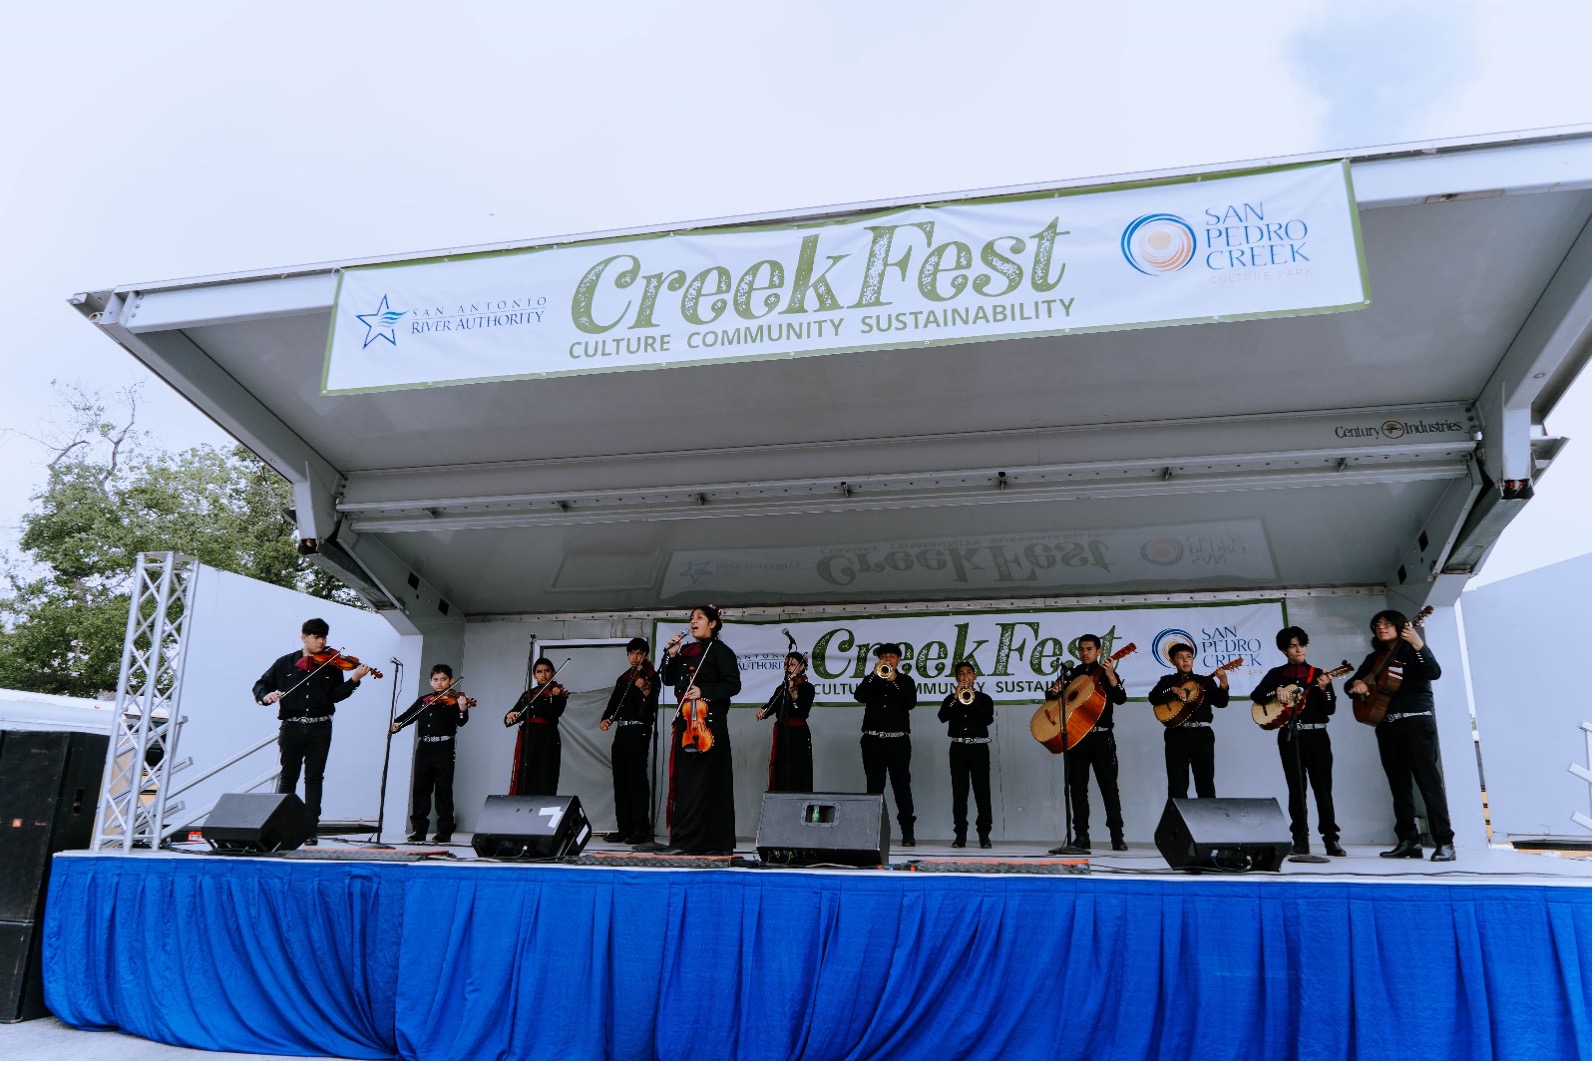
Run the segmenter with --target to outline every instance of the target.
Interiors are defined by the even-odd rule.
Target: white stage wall
[[[324,784],[323,821],[375,821],[393,677],[391,657],[406,663],[401,707],[414,699],[421,638],[400,636],[381,615],[203,566],[197,580],[179,714],[186,718],[178,744],[178,758],[193,758],[194,767],[174,777],[174,787],[277,732],[276,710],[256,705],[251,686],[277,656],[300,649],[300,625],[310,617],[323,617],[330,625],[329,643],[384,671],[385,679],[366,678],[351,697],[337,705],[332,745]],[[280,764],[275,740],[269,746],[180,796],[186,808],[176,816],[180,821]],[[411,731],[394,738],[386,799],[386,835],[400,833],[407,806],[411,761]],[[255,790],[273,792],[274,781]]]
[[[459,741],[456,798],[462,831],[472,828],[484,796],[507,790],[514,738],[501,719],[522,689],[531,634],[546,642],[584,639],[600,643],[653,634],[654,617],[610,620],[513,619],[470,622],[466,628],[464,661],[468,692],[482,702]],[[1063,835],[1061,760],[1045,752],[1028,734],[1029,706],[999,706],[993,748],[994,837],[1009,840],[1058,840]],[[1454,613],[1441,608],[1425,629],[1446,674],[1435,684],[1444,763],[1459,846],[1484,846],[1483,820]],[[1356,844],[1393,841],[1391,799],[1378,761],[1374,730],[1356,722],[1344,697],[1330,729],[1335,748],[1335,801],[1343,841]],[[1162,731],[1140,691],[1116,714],[1121,791],[1129,840],[1149,842],[1165,801]],[[1227,710],[1217,712],[1216,788],[1222,797],[1276,796],[1284,807],[1285,787],[1274,735],[1260,730],[1250,719],[1250,701],[1240,692]],[[595,728],[609,686],[607,681],[590,697],[573,699],[564,719],[561,792],[579,794],[599,831],[613,828],[608,757],[610,737]],[[1287,621],[1309,630],[1315,664],[1359,663],[1369,647],[1367,620],[1387,602],[1372,596],[1326,594],[1286,598]],[[915,709],[912,771],[920,840],[939,840],[951,837],[951,795],[944,725],[936,721],[936,701]],[[810,723],[815,741],[815,777],[818,790],[863,791],[864,781],[858,741],[861,707],[816,708]],[[770,741],[770,722],[755,722],[752,707],[732,711],[738,834],[748,839],[755,835]],[[1092,783],[1092,842],[1108,841],[1100,800]],[[620,646],[596,654],[610,658],[609,681],[626,669]],[[1093,628],[1089,611],[1079,614],[1081,632]]]

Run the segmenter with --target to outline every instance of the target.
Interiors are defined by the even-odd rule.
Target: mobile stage
[[[1589,829],[1587,794],[1566,767],[1587,736],[1556,678],[1469,649],[1461,593],[1565,442],[1543,433],[1544,416],[1590,360],[1590,137],[1587,129],[1248,164],[1223,171],[1144,174],[81,292],[75,307],[293,482],[300,549],[353,586],[398,634],[407,687],[341,705],[331,766],[374,797],[389,700],[408,704],[434,662],[461,668],[480,710],[457,740],[456,801],[466,833],[485,796],[506,791],[512,738],[496,721],[525,687],[529,656],[570,657],[560,792],[579,794],[599,831],[610,828],[608,752],[594,725],[629,637],[668,638],[695,603],[718,604],[743,675],[731,735],[739,837],[753,837],[770,745],[768,722],[753,726],[791,640],[810,655],[820,696],[811,718],[817,790],[862,792],[855,684],[876,641],[900,642],[921,689],[911,761],[922,842],[951,836],[947,757],[934,716],[955,660],[973,657],[997,707],[991,742],[995,854],[1038,856],[1069,832],[1058,765],[1026,732],[1030,711],[1083,632],[1142,649],[1123,661],[1132,696],[1114,723],[1131,862],[1095,855],[1092,875],[857,873],[219,859],[136,853],[182,826],[160,784],[147,810],[115,786],[101,850],[54,866],[46,959],[51,1007],[68,1020],[217,1048],[381,1056],[1589,1057],[1589,865],[1503,869],[1502,838]],[[1375,610],[1436,608],[1424,634],[1442,665],[1435,721],[1459,864],[1369,859],[1392,842],[1390,797],[1371,730],[1343,710],[1332,722],[1338,838],[1354,854],[1320,874],[1175,877],[1145,844],[1165,800],[1162,729],[1142,703],[1177,640],[1197,645],[1201,673],[1239,656],[1238,694],[1261,679],[1283,624],[1307,629],[1315,666],[1361,659]],[[155,711],[112,736],[122,757],[223,725],[244,691],[170,684],[155,655],[141,699]],[[1215,720],[1219,796],[1283,796],[1280,754],[1239,700]],[[1589,640],[1537,632],[1537,653],[1589,677]],[[403,769],[388,778],[385,834],[402,836]],[[1532,812],[1487,836],[1480,775],[1497,811]],[[1512,736],[1510,774],[1475,737]],[[292,642],[287,620],[256,643]],[[1109,839],[1098,802],[1088,835]]]

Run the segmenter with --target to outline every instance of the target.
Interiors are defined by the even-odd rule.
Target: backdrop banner
[[[677,231],[348,269],[341,273],[322,384],[326,394],[903,347],[1349,310],[1369,304],[1349,163],[1334,162],[1239,173],[1182,176],[1164,181],[954,201],[811,222]]]
[[[769,698],[781,678],[785,654],[792,645],[810,658],[809,680],[816,686],[816,705],[852,705],[854,689],[876,662],[874,648],[885,641],[901,645],[903,667],[919,683],[920,700],[939,700],[953,688],[952,669],[959,661],[973,661],[979,674],[978,686],[998,703],[1037,703],[1063,666],[1078,661],[1077,637],[1090,632],[1100,636],[1108,655],[1134,643],[1138,649],[1120,661],[1118,668],[1131,700],[1144,700],[1161,675],[1173,672],[1167,648],[1184,641],[1195,649],[1195,672],[1208,673],[1237,658],[1243,661],[1230,675],[1231,692],[1246,694],[1280,658],[1273,639],[1285,622],[1283,600],[1202,605],[1107,607],[926,615],[897,614],[770,622],[726,622],[719,637],[735,651],[741,668],[742,690],[733,705],[759,707]],[[680,618],[655,622],[654,647],[661,648],[668,639],[685,628]]]

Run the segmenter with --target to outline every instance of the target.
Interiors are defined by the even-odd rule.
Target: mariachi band
[[[1343,858],[1332,798],[1333,757],[1327,726],[1338,702],[1333,682],[1340,677],[1358,720],[1373,726],[1392,798],[1397,843],[1382,858],[1422,858],[1423,849],[1411,793],[1414,783],[1422,796],[1436,846],[1431,861],[1456,859],[1442,776],[1432,686],[1441,668],[1417,629],[1427,609],[1411,620],[1395,610],[1379,611],[1370,622],[1372,648],[1359,667],[1319,668],[1307,663],[1308,634],[1298,626],[1284,627],[1275,638],[1285,661],[1269,670],[1250,694],[1254,722],[1275,732],[1287,787],[1293,855],[1309,853],[1308,788],[1312,791],[1325,854]],[[617,828],[605,841],[655,848],[649,749],[664,687],[674,693],[666,816],[672,854],[731,854],[736,843],[728,715],[742,684],[736,654],[720,638],[723,620],[714,604],[693,608],[687,629],[668,641],[657,669],[650,661],[648,641],[636,637],[625,647],[629,667],[616,681],[598,727],[614,734],[611,751]],[[1049,751],[1065,756],[1065,785],[1072,815],[1068,838],[1054,853],[1089,853],[1089,781],[1095,777],[1114,851],[1126,851],[1113,712],[1129,700],[1115,663],[1135,650],[1133,643],[1104,658],[1102,638],[1085,632],[1072,643],[1079,662],[1067,663],[1032,718],[1031,732]],[[1240,659],[1205,674],[1194,673],[1195,648],[1178,642],[1166,651],[1175,671],[1160,677],[1146,697],[1162,725],[1168,798],[1215,796],[1215,712],[1230,705],[1229,673]],[[306,759],[304,739],[289,730],[325,724],[329,743],[332,703],[347,697],[368,670],[351,657],[326,654],[326,623],[306,622],[303,657],[283,656],[254,687],[258,703],[277,704],[284,723],[282,791],[292,791],[303,762],[309,795],[319,796],[325,744]],[[867,793],[884,794],[889,782],[903,845],[915,846],[910,712],[918,702],[918,684],[901,665],[902,647],[885,642],[852,695],[863,709],[860,744]],[[936,714],[947,727],[955,847],[967,847],[969,793],[975,794],[975,833],[982,849],[992,847],[990,730],[996,714],[992,698],[978,688],[975,662],[955,663],[953,685]],[[452,788],[455,734],[476,701],[464,697],[450,667],[439,663],[429,676],[432,690],[395,719],[391,731],[418,724],[418,752],[412,792],[410,842],[425,840],[434,793],[438,814],[437,842],[448,842],[454,827]],[[550,659],[535,662],[531,685],[504,716],[504,726],[518,729],[509,791],[519,795],[552,795],[558,790],[561,746],[559,724],[569,698]],[[755,717],[772,720],[767,790],[805,792],[813,790],[813,745],[809,722],[815,695],[806,657],[795,649],[785,656],[783,677]],[[324,683],[304,686],[331,661],[336,668]],[[337,671],[359,668],[349,683]]]

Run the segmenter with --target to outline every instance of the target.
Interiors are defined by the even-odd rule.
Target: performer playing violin
[[[1117,778],[1118,762],[1114,735],[1113,707],[1127,703],[1127,694],[1111,660],[1101,660],[1102,641],[1096,633],[1086,633],[1075,639],[1079,663],[1067,668],[1049,690],[1049,695],[1057,697],[1079,676],[1090,674],[1107,701],[1095,725],[1068,753],[1066,786],[1069,790],[1073,825],[1073,846],[1090,851],[1088,783],[1094,770],[1103,803],[1112,850],[1127,851]]]
[[[990,696],[975,689],[976,668],[973,662],[963,661],[955,667],[955,689],[942,701],[938,719],[948,723],[949,751],[953,801],[954,847],[966,847],[968,793],[972,782],[976,803],[976,828],[981,848],[992,848],[990,833],[993,824],[990,795],[990,778],[989,727],[994,720],[994,705]]]
[[[524,692],[504,718],[505,727],[519,726],[510,789],[512,795],[557,795],[560,772],[561,752],[559,720],[564,712],[568,698],[568,691],[554,680],[556,668],[548,658],[537,658],[533,668],[533,687]]]
[[[412,843],[423,843],[428,829],[432,798],[435,791],[438,817],[437,843],[449,843],[456,824],[452,792],[455,766],[455,740],[457,729],[467,723],[472,701],[457,689],[451,666],[441,663],[433,666],[430,676],[431,693],[422,696],[395,719],[389,731],[395,734],[413,722],[417,722],[417,743],[412,774],[411,807],[411,833],[407,839]]]
[[[706,748],[683,746],[689,723],[678,713],[673,732],[671,773],[674,801],[670,824],[672,845],[665,852],[677,854],[731,854],[736,845],[732,755],[727,722],[731,699],[741,690],[740,669],[734,652],[719,639],[722,622],[718,609],[711,604],[694,608],[690,617],[691,642],[682,643],[687,634],[678,634],[667,644],[661,674],[664,683],[673,685],[677,701],[702,701],[710,743]]]
[[[1188,643],[1180,642],[1169,647],[1168,655],[1177,672],[1161,677],[1149,696],[1149,702],[1156,706],[1183,699],[1177,689],[1193,681],[1200,692],[1194,699],[1183,701],[1196,706],[1183,724],[1164,730],[1164,749],[1169,798],[1187,798],[1191,779],[1194,774],[1197,797],[1216,798],[1214,782],[1215,752],[1212,709],[1226,707],[1229,702],[1229,685],[1227,671],[1220,669],[1208,676],[1193,675],[1194,649]]]
[[[1430,861],[1454,861],[1456,856],[1441,763],[1431,682],[1441,677],[1441,668],[1432,651],[1405,616],[1391,609],[1378,612],[1370,622],[1373,649],[1344,688],[1349,696],[1366,696],[1387,677],[1395,684],[1384,717],[1375,730],[1380,757],[1392,795],[1398,842],[1394,848],[1379,854],[1389,858],[1422,858],[1423,850],[1411,793],[1414,781],[1422,797],[1436,848]],[[1388,660],[1381,676],[1374,676],[1378,662]]]
[[[1253,702],[1266,704],[1274,699],[1285,705],[1292,702],[1287,686],[1301,686],[1301,702],[1294,721],[1278,731],[1278,748],[1287,782],[1293,854],[1309,854],[1305,779],[1310,783],[1316,801],[1318,825],[1328,856],[1343,857],[1347,854],[1339,845],[1332,795],[1332,750],[1328,728],[1329,718],[1336,710],[1332,675],[1307,663],[1308,633],[1296,625],[1279,630],[1275,642],[1288,661],[1269,670],[1252,693]]]
[[[302,765],[305,778],[305,802],[314,825],[320,818],[324,773],[331,742],[334,705],[352,695],[363,678],[373,670],[363,664],[354,668],[351,678],[344,679],[336,658],[327,656],[328,623],[317,617],[303,622],[301,633],[302,651],[285,654],[274,661],[252,687],[255,700],[262,706],[276,705],[279,724],[280,775],[278,793],[288,794],[296,791]],[[313,835],[306,843],[317,844],[317,838]]]
[[[774,792],[809,792],[813,790],[813,747],[808,720],[816,690],[806,677],[807,661],[801,652],[790,651],[784,661],[785,676],[757,715],[759,719],[774,717],[767,790]]]
[[[619,676],[599,724],[601,731],[614,730],[611,755],[617,830],[604,836],[605,841],[635,845],[651,843],[653,838],[648,780],[649,746],[659,706],[658,677],[650,662],[650,646],[646,639],[638,637],[630,640],[626,647],[629,668]]]

